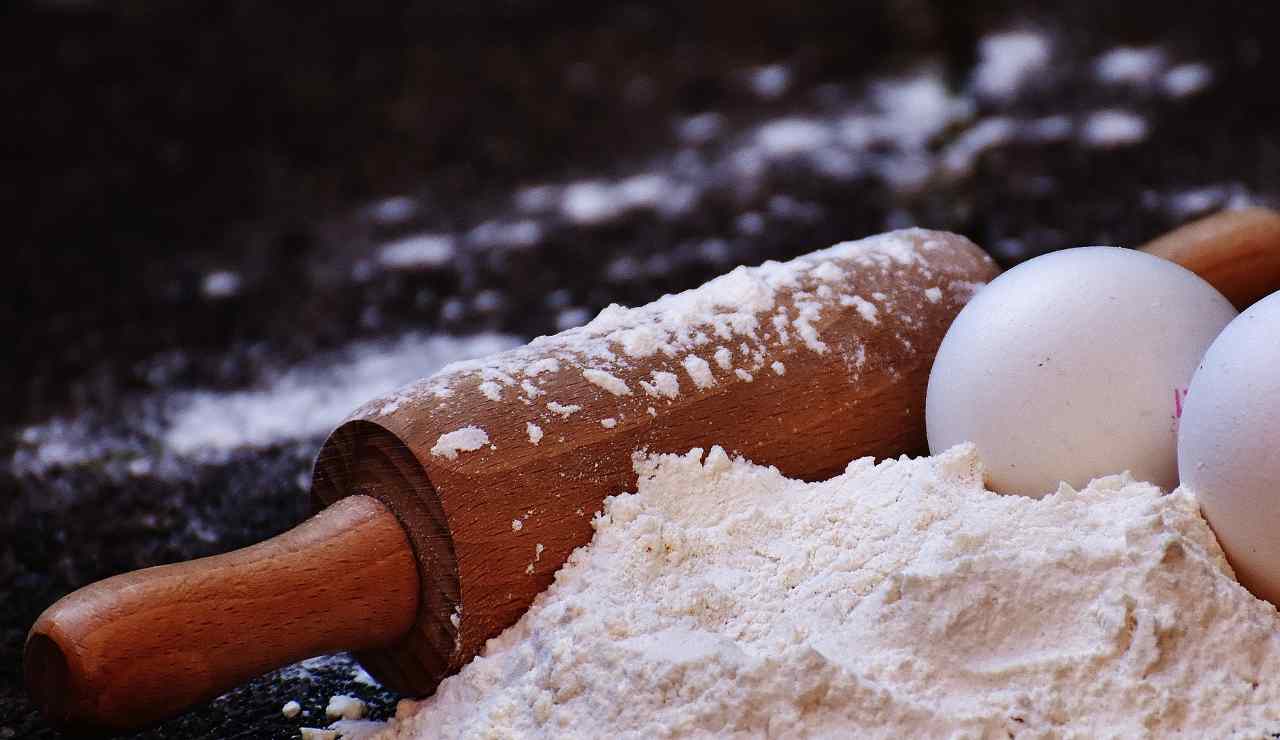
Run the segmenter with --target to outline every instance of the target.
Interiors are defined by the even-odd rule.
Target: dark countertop
[[[0,738],[54,736],[29,705],[20,681],[23,636],[38,613],[65,592],[114,573],[226,551],[277,534],[306,516],[310,461],[333,419],[380,390],[465,353],[492,349],[582,321],[609,303],[640,304],[740,265],[788,256],[910,223],[962,232],[988,248],[1005,266],[1054,248],[1097,243],[1135,245],[1188,219],[1229,205],[1280,203],[1280,49],[1269,37],[1280,24],[1280,6],[1268,3],[1026,3],[901,0],[873,3],[691,3],[481,2],[446,12],[399,3],[347,3],[322,11],[310,3],[194,2],[176,6],[109,0],[20,0],[3,11],[0,80],[10,103],[3,198],[14,205],[5,240],[12,259],[0,282],[12,308],[0,315],[13,350],[0,369],[0,591]],[[319,725],[330,694],[352,693],[368,700],[376,719],[393,712],[396,697],[359,679],[353,661],[341,655],[268,675],[138,737],[296,737],[298,725]],[[286,721],[279,707],[296,698],[311,715]],[[389,251],[382,247],[413,235],[429,237]]]

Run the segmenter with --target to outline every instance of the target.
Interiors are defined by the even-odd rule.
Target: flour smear
[[[406,702],[379,738],[474,737],[1008,737],[1263,736],[1280,730],[1280,616],[1237,584],[1191,492],[1166,493],[1123,474],[1099,479],[1080,492],[1064,487],[1041,500],[993,494],[983,488],[983,466],[971,444],[929,458],[852,462],[844,474],[818,484],[789,480],[775,470],[728,457],[721,449],[636,459],[639,491],[607,499],[592,544],[577,551],[520,622],[489,642],[483,654],[422,702]]]

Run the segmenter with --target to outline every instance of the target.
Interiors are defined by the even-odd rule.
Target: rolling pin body
[[[316,466],[312,493],[319,508],[357,492],[379,498],[403,521],[417,556],[423,589],[417,624],[395,647],[358,654],[363,664],[386,685],[404,693],[424,695],[477,654],[485,642],[516,621],[574,550],[591,540],[591,519],[607,496],[635,490],[634,452],[680,452],[717,445],[796,478],[817,479],[838,473],[853,457],[925,452],[924,391],[934,354],[951,321],[975,290],[999,271],[983,251],[957,234],[911,229],[840,245],[782,264],[738,269],[701,287],[634,309],[608,308],[591,324],[477,362],[463,363],[359,409],[322,447]]]

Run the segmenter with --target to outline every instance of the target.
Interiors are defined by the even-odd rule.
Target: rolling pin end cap
[[[67,657],[62,648],[53,638],[41,633],[32,633],[26,642],[24,660],[25,682],[31,699],[47,721],[63,732],[78,736],[101,735],[102,731],[94,732],[76,701],[77,694],[74,688]]]

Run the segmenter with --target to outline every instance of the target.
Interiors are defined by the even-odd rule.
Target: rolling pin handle
[[[416,560],[400,522],[382,503],[368,496],[356,495],[341,500],[295,528],[263,543],[225,554],[123,574],[80,589],[50,606],[31,628],[25,648],[24,669],[29,694],[47,719],[60,729],[78,734],[108,734],[158,722],[196,703],[209,700],[255,676],[313,655],[387,646],[408,632],[415,622],[420,590]]]

